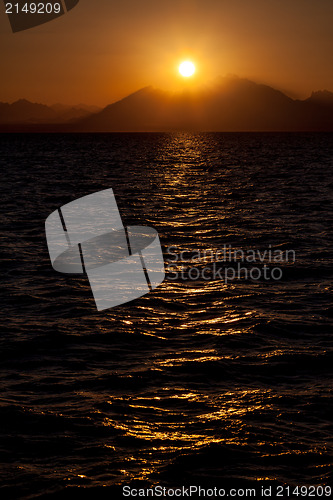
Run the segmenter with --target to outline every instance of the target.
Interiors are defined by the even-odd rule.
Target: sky
[[[176,91],[190,87],[211,86],[221,77],[230,74],[273,86],[293,97],[306,98],[315,90],[327,89],[333,91],[333,0],[111,0],[80,0],[79,4],[64,16],[36,28],[12,34],[2,1],[0,5],[0,82],[0,102],[12,102],[23,97],[34,102],[74,104],[82,103],[104,106],[148,85],[167,90]],[[178,66],[185,59],[191,59],[197,67],[194,77],[186,79],[179,75]]]

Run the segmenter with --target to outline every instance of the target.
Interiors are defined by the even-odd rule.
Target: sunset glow
[[[235,75],[280,89],[292,97],[306,99],[316,90],[331,90],[333,75],[331,56],[333,48],[332,23],[333,3],[329,0],[315,2],[308,0],[295,0],[286,7],[277,0],[267,2],[256,0],[250,2],[213,0],[208,3],[197,0],[179,2],[114,2],[99,0],[99,2],[79,2],[77,7],[53,22],[44,24],[35,30],[13,34],[6,14],[0,15],[0,37],[6,52],[1,59],[1,74],[0,102],[13,102],[24,97],[28,101],[52,105],[59,102],[68,105],[86,103],[104,107],[142,88],[149,86],[173,92],[213,85],[226,75]],[[185,60],[193,63],[196,71],[190,76],[182,76],[178,68]],[[43,44],[38,38],[43,34]],[[26,76],[22,80],[22,70]]]
[[[190,77],[194,75],[195,71],[195,65],[190,61],[185,61],[181,63],[179,67],[179,73],[184,77]]]
[[[332,311],[333,65],[333,0],[129,0],[125,1],[45,0],[0,1],[0,145],[2,222],[0,247],[3,255],[0,352],[1,364],[0,450],[1,498],[29,500],[138,498],[198,498],[327,500],[332,497],[332,346],[333,318]]]

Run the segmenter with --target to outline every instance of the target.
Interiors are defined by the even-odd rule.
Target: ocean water
[[[213,134],[1,135],[0,140],[2,228],[1,235],[1,406],[0,410],[1,498],[71,498],[78,489],[82,498],[109,498],[124,485],[173,487],[188,484],[213,486],[274,485],[326,485],[332,483],[332,344],[333,322],[332,285],[333,263],[333,134]],[[121,306],[98,313],[86,277],[56,273],[50,263],[44,233],[44,221],[53,210],[79,197],[112,187],[125,225],[152,225],[159,233],[165,256],[166,280],[151,294]],[[246,279],[245,275],[227,282],[219,276],[203,277],[202,270],[215,264],[200,257],[223,249],[225,244],[234,257],[236,250],[262,252],[266,250],[295,251],[295,259],[273,265],[266,257],[254,266],[281,269],[282,279]],[[238,265],[240,252],[236,262],[218,262],[218,269]]]

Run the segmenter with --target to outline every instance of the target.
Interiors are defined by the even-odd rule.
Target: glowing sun
[[[190,61],[183,61],[179,66],[179,73],[184,77],[192,77],[195,72],[195,65]]]

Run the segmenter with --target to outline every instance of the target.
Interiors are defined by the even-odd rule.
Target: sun
[[[179,73],[184,77],[190,77],[194,74],[196,69],[194,64],[190,61],[183,61],[179,66]]]

